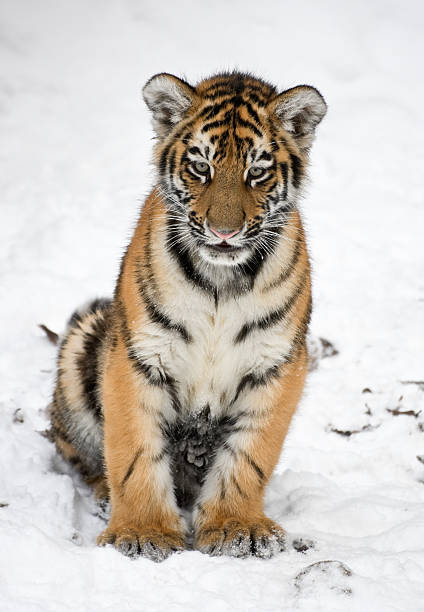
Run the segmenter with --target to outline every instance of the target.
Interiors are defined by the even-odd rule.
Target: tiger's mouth
[[[230,244],[225,241],[220,242],[222,243],[216,244],[211,244],[205,245],[209,248],[216,252],[221,253],[226,253],[241,252],[245,247]]]
[[[221,267],[231,267],[239,265],[248,259],[252,249],[252,245],[242,241],[234,242],[227,240],[215,241],[202,230],[189,224],[190,231],[192,240],[194,240],[198,254],[203,261]]]
[[[250,250],[247,245],[232,245],[225,241],[216,244],[207,242],[202,245],[199,250],[199,253],[202,259],[210,264],[214,264],[215,266],[232,267],[242,264],[249,256]]]

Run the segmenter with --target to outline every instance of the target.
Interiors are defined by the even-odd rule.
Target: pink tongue
[[[224,241],[228,239],[237,234],[239,230],[236,230],[230,233],[226,234],[220,232],[212,228],[210,228],[213,233]]]

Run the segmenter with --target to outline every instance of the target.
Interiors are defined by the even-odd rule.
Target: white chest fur
[[[186,284],[185,292],[178,294],[172,306],[167,308],[167,315],[178,321],[183,321],[191,340],[187,341],[173,331],[163,329],[157,324],[146,325],[136,336],[135,348],[142,359],[151,365],[160,369],[176,381],[182,410],[195,413],[209,405],[212,416],[217,416],[230,405],[236,394],[238,385],[243,377],[250,374],[259,375],[277,363],[281,363],[290,348],[290,340],[283,327],[254,331],[239,343],[234,340],[245,323],[252,321],[262,313],[252,293],[215,304],[211,297],[200,294],[198,289],[188,289]]]

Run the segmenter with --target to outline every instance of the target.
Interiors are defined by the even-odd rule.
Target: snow
[[[424,609],[424,386],[408,382],[423,380],[422,344],[424,328],[422,142],[424,133],[422,72],[424,11],[422,2],[386,0],[339,2],[332,0],[181,2],[3,0],[1,9],[0,124],[2,144],[0,186],[1,353],[0,358],[0,608],[2,612],[129,611],[276,611],[281,610],[418,612]],[[49,425],[46,411],[54,381],[55,351],[36,324],[43,323],[60,332],[73,308],[91,297],[111,294],[124,247],[134,226],[140,204],[152,185],[150,117],[141,99],[140,88],[153,73],[167,71],[194,81],[219,69],[236,67],[251,70],[284,88],[307,82],[321,89],[330,106],[312,152],[311,185],[303,206],[313,261],[315,306],[311,332],[332,341],[340,353],[322,360],[310,375],[306,391],[266,498],[267,513],[289,531],[289,549],[271,560],[212,558],[190,550],[157,565],[143,558],[133,562],[110,548],[98,549],[94,543],[106,517],[77,475],[56,454],[52,444],[40,434]],[[290,544],[300,537],[315,544],[302,554]]]

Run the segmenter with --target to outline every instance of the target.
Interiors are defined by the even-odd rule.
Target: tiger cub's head
[[[273,251],[282,228],[296,205],[297,195],[302,186],[309,149],[313,141],[315,129],[326,113],[326,104],[320,93],[312,87],[303,85],[278,93],[273,86],[248,74],[234,72],[220,74],[202,81],[195,87],[170,74],[162,73],[150,78],[143,90],[144,98],[153,115],[153,123],[158,139],[156,158],[159,175],[159,188],[169,210],[170,246],[206,263],[252,270]]]

